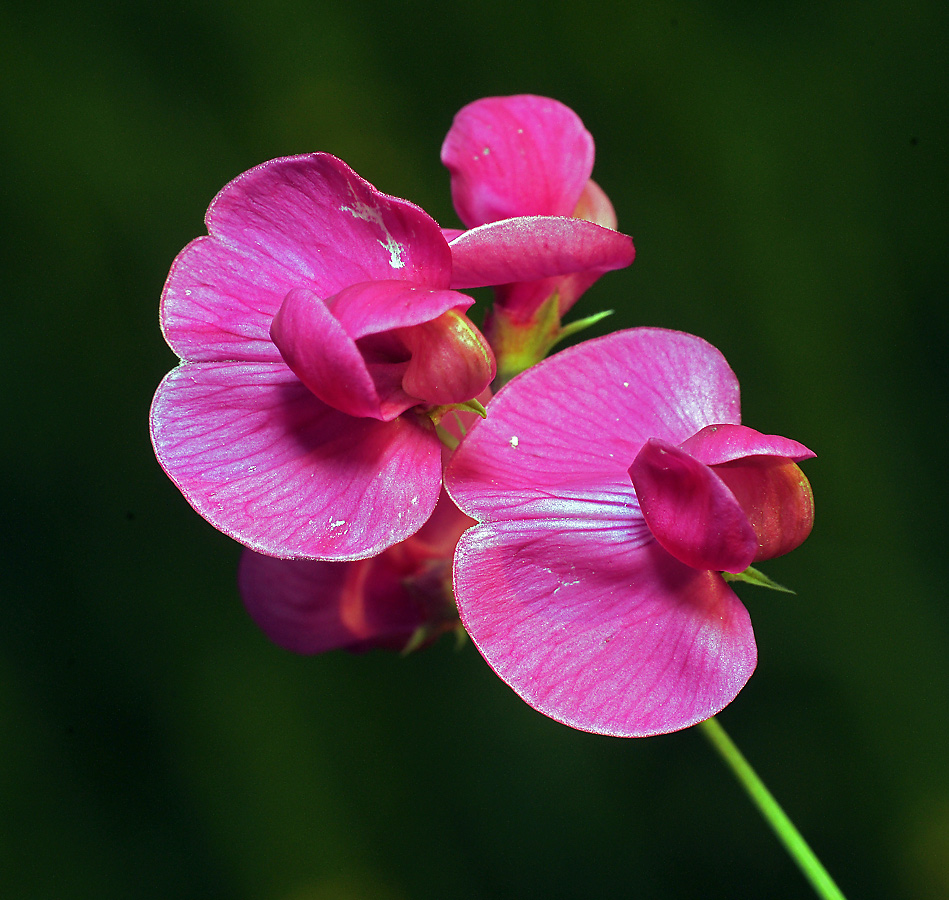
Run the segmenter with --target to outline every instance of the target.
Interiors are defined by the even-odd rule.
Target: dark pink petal
[[[733,572],[743,571],[754,561],[758,548],[758,541],[753,527],[735,496],[713,470],[669,442],[653,438],[645,443],[629,470],[643,516],[653,536],[676,559],[696,569]]]
[[[326,299],[351,284],[375,280],[398,280],[421,283],[437,290],[450,286],[450,251],[436,223],[415,205],[375,190],[340,160],[325,153],[271,160],[235,178],[214,199],[205,217],[210,237],[195,240],[179,255],[167,279],[162,299],[162,327],[167,341],[181,358],[195,360],[276,360],[267,338],[270,322],[288,292],[295,288],[305,288]]]
[[[402,330],[400,335],[412,355],[401,383],[407,393],[434,405],[463,403],[476,397],[490,385],[497,373],[494,355],[485,338],[467,317],[452,309],[432,321]]]
[[[451,242],[452,267],[451,288],[463,289],[528,281],[577,273],[590,273],[595,278],[608,271],[628,266],[634,259],[635,251],[630,237],[581,219],[547,216],[522,216],[488,224],[467,231]]]
[[[814,501],[810,483],[799,467],[791,460],[778,457],[754,456],[714,466],[713,471],[728,487],[738,500],[756,534],[757,546],[754,561],[766,560],[789,552],[801,544],[811,532],[814,518]]]
[[[327,305],[349,335],[355,339],[388,331],[417,325],[434,320],[447,311],[455,309],[464,312],[474,304],[474,298],[452,290],[432,289],[425,285],[407,284],[402,281],[377,281],[349,286],[327,301]]]
[[[316,397],[335,409],[355,417],[368,417],[390,421],[418,402],[401,390],[401,370],[389,382],[390,391],[382,397],[356,343],[319,297],[309,291],[293,290],[288,293],[271,326],[271,336],[287,365]]]
[[[618,524],[547,521],[530,526],[516,520],[477,527],[464,534],[455,555],[455,592],[464,625],[493,670],[536,710],[577,729],[618,736],[644,736],[682,729],[717,713],[733,699],[747,681],[756,665],[756,647],[747,611],[717,573],[696,571],[674,560],[656,542],[645,543]]]
[[[441,480],[440,443],[429,422],[408,414],[389,422],[353,418],[330,408],[317,399],[284,364],[182,364],[165,378],[157,391],[151,410],[152,441],[160,464],[196,510],[222,532],[265,555],[343,560],[373,555],[416,532],[433,511]]]
[[[405,334],[445,315],[457,318],[454,307],[469,308],[474,299],[449,290],[433,290],[396,281],[362,283],[348,287],[325,302],[308,290],[290,290],[273,321],[270,336],[287,364],[315,395],[329,405],[352,416],[377,418],[388,422],[429,396],[403,391],[403,380],[410,369],[412,346],[403,339]],[[388,340],[358,341],[392,330]],[[466,400],[477,394],[490,381],[489,377],[462,399]],[[457,341],[450,349],[458,349]]]
[[[592,170],[594,157],[593,140],[574,111],[554,100],[530,95],[478,99],[458,112],[442,147],[441,158],[451,173],[453,202],[460,218],[469,227],[513,216],[530,215],[571,215]]]
[[[814,457],[814,453],[797,441],[775,435],[765,435],[745,426],[734,424],[712,424],[695,434],[678,445],[695,459],[709,466],[753,456],[786,457],[797,461]]]
[[[446,475],[446,486],[459,507],[477,519],[519,518],[526,504],[557,504],[567,491],[594,485],[594,498],[600,491],[635,510],[638,506],[627,472],[645,441],[654,436],[678,444],[710,423],[739,422],[739,390],[737,380],[719,351],[701,339],[687,334],[659,329],[643,328],[618,332],[571,347],[547,359],[515,378],[492,399],[487,419],[474,426],[455,455]]]

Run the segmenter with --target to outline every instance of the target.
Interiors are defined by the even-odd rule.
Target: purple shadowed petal
[[[634,259],[635,251],[630,237],[581,219],[549,216],[522,216],[477,227],[465,232],[450,243],[452,259],[451,288],[462,289],[529,281],[577,273],[595,273],[594,279],[605,272],[628,266]]]
[[[442,161],[451,172],[453,202],[461,220],[469,227],[514,216],[529,215],[571,215],[592,170],[594,158],[594,141],[576,114],[566,106],[552,99],[530,95],[483,98],[464,107],[455,117],[441,150]]]
[[[765,435],[745,426],[733,424],[714,424],[708,426],[678,445],[696,460],[711,466],[752,456],[764,456],[785,457],[797,461],[812,458],[816,455],[801,443],[778,435]]]
[[[457,624],[457,610],[450,589],[450,563],[455,544],[463,530],[472,524],[442,492],[432,515],[417,533],[369,559],[341,562],[275,559],[246,550],[242,556],[238,577],[239,587],[248,613],[272,641],[294,652],[310,654],[341,648],[359,650],[377,646],[402,650],[420,627],[433,639]]]
[[[455,591],[463,621],[475,644],[495,672],[535,709],[573,728],[617,736],[645,736],[685,728],[718,712],[732,700],[748,680],[756,664],[756,644],[747,611],[718,574],[697,571],[680,564],[654,542],[645,543],[618,522],[608,526],[551,520],[528,530],[517,520],[479,526],[464,533],[455,557]]]
[[[448,288],[451,269],[450,252],[437,224],[415,204],[379,192],[334,156],[318,153],[269,161],[237,177],[220,192],[209,208],[206,221],[210,236],[191,242],[177,258],[166,281],[162,301],[162,329],[168,343],[182,359],[201,361],[240,359],[251,361],[277,361],[267,336],[272,319],[287,293],[294,288],[306,288],[326,299],[350,284],[375,280],[399,280],[420,283],[435,289]]]
[[[151,410],[152,441],[159,462],[195,509],[219,530],[257,551],[273,556],[345,560],[373,555],[416,532],[433,511],[441,480],[440,442],[429,424],[408,414],[390,422],[347,416],[321,403],[284,364],[215,363],[182,365],[168,374],[158,389]]]
[[[457,504],[476,519],[516,518],[523,504],[563,496],[562,486],[596,485],[596,489],[610,491],[634,508],[638,507],[627,471],[645,441],[654,436],[677,444],[712,422],[739,422],[739,389],[737,380],[720,352],[700,338],[674,331],[642,328],[618,332],[571,347],[545,360],[515,378],[492,401],[488,418],[474,426],[456,453],[446,475],[446,486]]]
[[[641,512],[654,538],[677,560],[696,569],[733,572],[744,571],[754,560],[759,546],[755,531],[735,496],[713,470],[668,442],[653,438],[647,441],[628,470],[638,498]]]
[[[314,654],[336,649],[360,650],[375,646],[402,649],[419,626],[425,624],[424,609],[402,584],[395,569],[386,563],[385,555],[348,562],[330,562],[302,559],[278,559],[244,550],[238,573],[238,584],[246,609],[253,620],[275,644],[298,654]]]

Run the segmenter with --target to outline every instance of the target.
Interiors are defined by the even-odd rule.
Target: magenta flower
[[[518,325],[534,320],[546,300],[556,298],[556,314],[561,317],[588,287],[605,272],[631,264],[635,253],[629,237],[616,233],[616,215],[606,194],[590,179],[594,158],[594,141],[576,114],[558,101],[531,95],[485,98],[469,104],[457,114],[442,147],[442,160],[451,172],[453,203],[464,225],[471,230],[452,240],[456,288],[470,287],[464,274],[472,256],[477,263],[479,246],[490,239],[498,269],[489,283],[497,284],[495,313]],[[513,266],[523,230],[543,231],[549,244],[562,246],[570,261],[550,254],[530,277],[516,277]],[[505,254],[498,252],[500,244],[508,244]]]
[[[749,615],[721,573],[743,572],[755,561],[789,551],[808,536],[814,515],[810,486],[794,461],[814,456],[803,444],[740,426],[738,381],[719,352],[701,339],[683,333],[645,328],[620,332],[567,349],[516,378],[493,399],[488,419],[475,427],[458,450],[446,474],[446,488],[460,508],[480,523],[461,538],[455,556],[455,591],[463,623],[488,663],[525,701],[548,716],[579,729],[618,736],[641,736],[679,730],[713,715],[733,700],[756,665],[756,647]]]
[[[378,648],[401,650],[421,646],[460,625],[451,589],[451,557],[459,535],[472,523],[443,492],[431,517],[417,533],[372,558],[345,562],[276,559],[245,549],[239,569],[239,586],[248,614],[273,642],[296,653],[313,654],[341,648],[356,651]]]
[[[233,180],[211,203],[206,218],[209,235],[191,242],[175,260],[164,289],[160,322],[167,342],[183,361],[159,386],[151,411],[152,440],[160,463],[194,508],[217,528],[255,550],[271,556],[343,560],[372,556],[414,534],[433,512],[441,485],[441,446],[429,412],[475,398],[494,378],[494,358],[482,335],[462,314],[474,300],[451,290],[451,252],[436,223],[414,204],[380,193],[339,160],[323,153],[268,161]]]

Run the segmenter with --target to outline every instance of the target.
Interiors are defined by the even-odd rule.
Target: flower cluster
[[[318,153],[272,160],[236,178],[210,203],[206,235],[190,243],[174,262],[161,299],[162,333],[182,362],[161,382],[150,415],[157,459],[193,507],[215,527],[246,545],[238,580],[249,614],[273,641],[296,652],[418,647],[461,623],[492,668],[533,707],[574,727],[608,734],[645,735],[686,727],[715,713],[734,698],[755,668],[756,650],[748,614],[727,582],[747,575],[753,562],[790,551],[808,536],[814,515],[810,486],[796,463],[812,455],[802,444],[740,425],[737,380],[718,351],[697,337],[658,329],[623,330],[545,358],[557,342],[599,317],[564,325],[562,318],[601,274],[631,264],[635,253],[604,191],[592,180],[594,142],[574,112],[555,100],[526,95],[479,100],[459,111],[441,149],[462,229],[442,228],[417,205],[379,192],[333,155]],[[467,316],[474,299],[461,291],[488,286],[496,293],[481,330]]]

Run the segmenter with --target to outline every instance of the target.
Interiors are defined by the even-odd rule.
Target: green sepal
[[[428,641],[432,634],[432,627],[426,623],[416,628],[400,652],[400,656],[405,657],[419,649]]]
[[[475,398],[473,398],[463,403],[456,404],[451,408],[454,410],[464,409],[476,413],[482,418],[487,418],[487,411],[483,404]]]
[[[753,584],[781,592],[792,594],[796,594],[796,592],[776,582],[758,570],[752,567],[748,567],[745,571],[737,573],[722,572],[722,576],[728,582],[739,581]]]
[[[606,310],[567,324],[561,327],[554,343],[554,345],[560,341],[590,327],[609,316],[613,314],[614,310]]]

